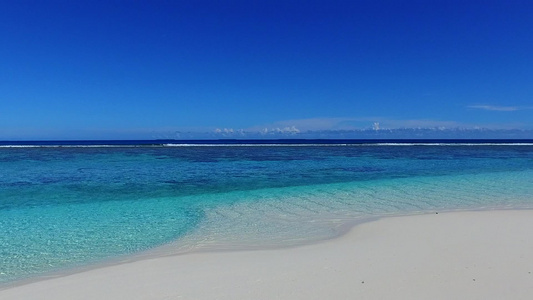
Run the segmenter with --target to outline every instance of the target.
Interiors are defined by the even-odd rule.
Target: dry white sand
[[[274,250],[201,253],[145,259],[120,265],[110,266],[6,289],[0,291],[0,299],[70,299],[309,299],[533,299],[533,211],[511,211],[458,212],[387,218],[356,226],[347,234],[339,238],[301,247]]]

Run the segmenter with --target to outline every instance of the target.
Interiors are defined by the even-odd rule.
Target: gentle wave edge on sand
[[[124,264],[108,266],[65,276],[12,287],[0,291],[1,299],[171,299],[426,299],[531,299],[533,295],[533,210],[496,210],[484,211],[454,212],[385,218],[355,226],[344,236],[315,244],[298,247],[268,250],[195,253],[184,255],[149,258]]]

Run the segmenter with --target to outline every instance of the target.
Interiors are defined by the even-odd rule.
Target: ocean
[[[340,234],[347,225],[383,216],[428,213],[456,210],[502,209],[533,209],[533,140],[237,140],[193,141],[155,140],[151,141],[90,141],[0,142],[0,283],[4,284],[145,253],[162,253],[167,254],[234,249],[248,249],[293,246],[330,238]]]

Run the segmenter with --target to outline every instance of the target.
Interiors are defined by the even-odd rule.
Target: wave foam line
[[[167,147],[371,147],[380,146],[385,147],[389,146],[393,147],[400,146],[533,146],[533,143],[522,143],[516,142],[518,143],[363,143],[359,144],[355,143],[331,144],[300,144],[296,143],[286,144],[252,144],[248,143],[240,144],[189,144],[141,144],[137,145],[133,144],[123,144],[119,145],[115,144],[87,145],[0,145],[0,148],[144,148]]]

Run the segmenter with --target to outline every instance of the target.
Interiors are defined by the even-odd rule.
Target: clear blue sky
[[[163,137],[176,131],[213,132],[218,129],[254,131],[290,128],[300,130],[346,130],[368,128],[378,121],[381,128],[423,127],[468,128],[475,127],[533,129],[533,1],[426,1],[355,1],[257,1],[131,1],[7,0],[0,3],[0,139],[144,138]]]

